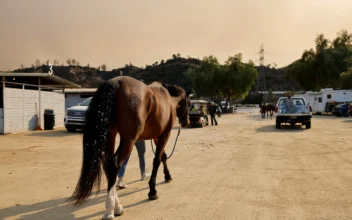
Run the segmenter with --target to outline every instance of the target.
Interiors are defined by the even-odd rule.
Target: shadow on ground
[[[273,120],[275,119],[273,115],[272,119],[270,117],[270,113],[268,119],[266,115],[264,120],[263,118],[262,118],[260,114],[250,114],[246,116],[251,120],[260,121],[268,120]]]
[[[256,132],[300,132],[307,129],[304,128],[299,124],[294,126],[281,124],[281,125],[280,129],[276,129],[275,124],[271,125],[267,125],[256,129]]]
[[[26,134],[26,136],[41,137],[65,137],[69,136],[82,135],[83,133],[83,132],[79,130],[75,132],[68,132],[67,130],[61,129],[57,129],[59,130],[51,130],[37,131]]]
[[[80,207],[75,207],[72,202],[67,202],[68,197],[66,198],[61,198],[45,201],[40,202],[28,205],[24,205],[18,204],[14,206],[0,209],[0,219],[3,219],[16,216],[21,220],[38,219],[64,219],[66,220],[77,219],[81,220],[91,218],[101,219],[105,212],[106,190],[101,190],[97,195],[93,193],[88,202]],[[142,191],[146,190],[146,199],[140,201],[135,203],[124,206],[123,201],[122,204],[125,208],[130,208],[149,202],[153,202],[147,198],[147,192],[149,189],[149,187],[144,187],[133,191],[123,192],[123,190],[117,190],[119,198],[133,194]],[[87,215],[80,217],[75,217],[74,213],[82,209],[88,208],[97,204],[101,204],[101,211],[93,214]],[[163,180],[155,185],[159,185],[166,184]],[[134,181],[128,184],[132,184],[138,181]]]

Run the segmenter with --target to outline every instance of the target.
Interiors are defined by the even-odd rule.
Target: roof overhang
[[[65,93],[70,94],[76,94],[91,93],[95,93],[97,89],[98,88],[74,88],[70,89],[66,89],[65,92]]]
[[[28,73],[0,72],[0,77],[5,76],[8,83],[14,82],[18,83],[38,85],[38,84],[33,82],[37,82],[36,78],[41,78],[41,85],[56,88],[81,88],[81,86],[77,84],[65,79],[53,74],[45,73]],[[9,79],[14,78],[16,79],[13,81]]]

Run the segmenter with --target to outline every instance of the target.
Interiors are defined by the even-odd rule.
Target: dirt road
[[[137,154],[135,149],[128,165],[125,178],[129,186],[128,189],[118,190],[119,197],[125,209],[124,215],[115,219],[242,219],[352,219],[352,118],[343,118],[315,116],[312,122],[312,129],[308,130],[299,126],[292,127],[287,126],[279,130],[274,129],[274,120],[261,120],[259,114],[224,115],[218,119],[220,125],[197,129],[182,130],[177,148],[172,158],[168,161],[171,174],[174,180],[170,184],[165,184],[161,164],[157,178],[159,199],[155,201],[148,201],[147,196],[149,189],[147,181],[140,181]],[[81,133],[71,134],[60,128],[55,131],[26,133],[0,136],[0,219],[100,219],[104,212],[106,193],[106,180],[102,186],[103,191],[97,196],[93,196],[87,204],[77,209],[65,201],[73,192],[81,167]],[[146,155],[148,170],[152,168],[152,152],[149,141]],[[178,131],[174,129],[166,150],[171,153],[172,144]]]

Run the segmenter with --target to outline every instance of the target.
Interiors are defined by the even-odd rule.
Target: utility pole
[[[258,76],[256,86],[256,91],[259,92],[257,91],[261,88],[262,90],[267,91],[265,76],[264,69],[264,46],[262,43],[260,48],[259,55],[259,61]]]

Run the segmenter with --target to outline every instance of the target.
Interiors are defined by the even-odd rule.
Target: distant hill
[[[56,75],[76,83],[84,87],[97,87],[100,83],[104,81],[120,75],[120,71],[122,71],[124,75],[133,77],[143,81],[148,84],[154,81],[161,81],[166,83],[179,85],[187,89],[191,89],[191,84],[184,75],[188,68],[198,66],[201,64],[201,60],[193,58],[174,57],[165,61],[163,59],[160,63],[156,62],[152,65],[148,65],[144,68],[137,67],[132,65],[127,65],[124,67],[107,71],[102,71],[92,67],[72,66],[53,66],[53,70]],[[277,69],[264,67],[265,77],[267,88],[273,91],[280,90],[295,90],[299,89],[299,85],[293,81],[287,80],[285,79],[286,67]],[[50,67],[43,65],[36,68],[34,67],[14,70],[14,72],[48,72]],[[257,90],[263,90],[262,82]],[[253,90],[256,88],[253,85]]]

